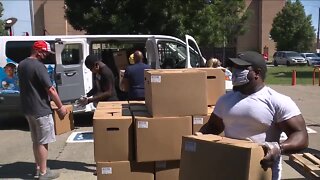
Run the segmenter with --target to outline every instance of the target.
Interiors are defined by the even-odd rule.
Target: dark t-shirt
[[[99,75],[94,75],[93,80],[94,81],[92,90],[91,90],[87,93],[87,97],[96,95],[102,92],[106,92],[110,87],[112,90],[112,96],[99,101],[114,101],[118,100],[115,88],[115,82],[114,77],[112,72],[108,66],[104,65],[106,66],[102,66],[99,71]]]
[[[124,74],[124,78],[128,79],[129,83],[129,89],[128,96],[130,100],[140,100],[144,99],[145,96],[144,91],[144,71],[145,69],[149,69],[152,68],[148,65],[143,63],[144,62],[140,62],[135,64],[134,65],[128,66]]]
[[[25,115],[31,115],[37,117],[41,117],[52,113],[50,105],[49,97],[46,90],[52,86],[47,70],[44,64],[38,60],[29,58],[27,58],[20,62],[18,68],[18,72],[20,91],[20,95],[22,106],[23,111]]]

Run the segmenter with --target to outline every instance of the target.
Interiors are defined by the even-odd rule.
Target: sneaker
[[[39,178],[39,180],[49,180],[58,178],[60,175],[59,173],[49,169],[48,168],[46,174],[42,175],[40,173]]]
[[[39,178],[40,173],[40,169],[36,169],[36,170],[34,174],[34,178],[37,179]]]
[[[39,178],[40,174],[40,169],[36,169],[35,173],[34,174],[34,178],[37,179]],[[47,170],[51,168],[47,167]]]

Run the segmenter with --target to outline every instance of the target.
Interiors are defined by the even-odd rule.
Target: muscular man
[[[199,131],[205,133],[220,134],[223,130],[226,137],[238,139],[249,139],[257,143],[262,144],[265,150],[265,157],[261,162],[262,168],[272,167],[272,180],[281,179],[281,153],[290,153],[300,151],[308,146],[308,136],[304,119],[299,109],[290,97],[284,95],[277,92],[269,87],[265,86],[264,82],[266,75],[267,69],[265,61],[261,54],[251,51],[240,54],[238,58],[230,58],[232,69],[232,82],[234,87],[232,91],[220,97],[208,122]],[[280,144],[280,133],[285,132],[289,138]]]

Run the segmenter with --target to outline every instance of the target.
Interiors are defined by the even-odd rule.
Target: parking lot
[[[1,146],[0,151],[0,179],[33,179],[32,175],[34,167],[30,135],[27,123],[24,119],[20,117],[11,118],[0,116],[0,142]],[[95,169],[95,165],[93,153],[93,142],[77,143],[65,143],[71,132],[60,135],[57,136],[57,142],[49,145],[49,157],[48,166],[52,169],[57,169],[61,174],[59,179],[97,179],[93,174]],[[288,86],[272,85],[271,87],[278,91],[291,97],[297,104],[300,108],[306,121],[307,126],[313,130],[320,132],[320,112],[318,107],[320,100],[320,86]],[[283,168],[283,174],[282,179],[306,179],[310,177],[306,174],[288,160],[288,156],[284,155]],[[75,123],[76,129],[73,131],[92,131],[92,124],[91,115],[75,115]],[[310,139],[309,148],[305,151],[320,155],[320,138],[319,133],[308,134]]]

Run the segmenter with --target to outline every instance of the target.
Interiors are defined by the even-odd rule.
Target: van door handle
[[[73,76],[77,73],[75,72],[65,72],[65,75],[69,77],[72,76]]]

